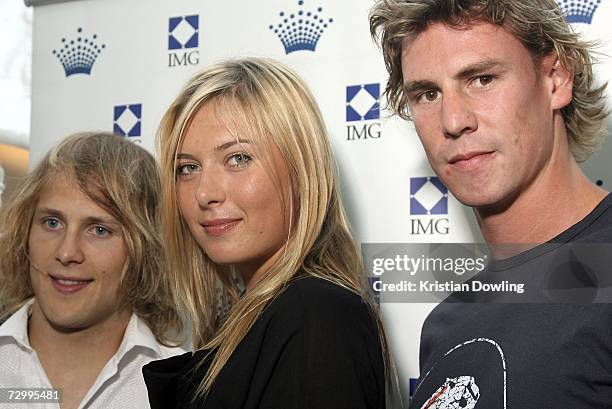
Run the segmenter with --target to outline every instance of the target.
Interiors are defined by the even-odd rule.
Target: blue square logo
[[[131,104],[129,105],[119,105],[114,107],[113,124],[113,132],[117,135],[131,137],[141,137],[141,131],[142,109],[142,104]]]
[[[380,83],[372,83],[370,84],[354,85],[346,87],[346,122],[371,120],[380,118]]]
[[[416,177],[410,179],[410,215],[443,215],[448,214],[448,190],[438,177]]]
[[[168,31],[168,50],[176,50],[197,48],[199,45],[199,15],[190,15],[188,16],[181,16],[169,18]]]

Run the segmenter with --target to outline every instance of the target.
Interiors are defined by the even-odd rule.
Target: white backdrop
[[[86,130],[113,130],[152,150],[155,132],[162,114],[187,79],[208,64],[225,58],[255,55],[276,58],[292,67],[303,76],[315,94],[326,120],[339,166],[343,194],[356,235],[362,243],[472,242],[481,240],[471,211],[462,206],[434,180],[422,179],[433,176],[412,125],[377,109],[387,76],[380,52],[370,38],[367,16],[373,0],[334,1],[330,0],[269,0],[260,2],[229,0],[222,2],[210,0],[83,0],[36,7],[34,12],[31,150],[31,166],[59,139],[71,133]],[[418,347],[421,324],[434,304],[385,304],[382,308],[400,373],[402,393],[409,395],[411,379],[418,378]],[[589,37],[602,39],[602,53],[612,56],[612,0],[580,0],[579,8],[589,2],[591,22],[576,22],[574,27]],[[612,164],[609,159],[612,149],[609,144],[583,167],[592,179],[610,190]],[[296,26],[298,32],[315,31],[310,41],[286,50],[274,30],[284,31],[287,37]],[[612,59],[602,55],[602,63],[596,67],[601,80],[609,79],[612,69]],[[80,51],[83,63],[70,65]],[[67,72],[58,57],[68,64]]]
[[[7,144],[24,148],[28,146],[30,115],[31,49],[32,10],[25,7],[22,0],[0,0],[0,36],[3,40],[0,44],[0,144]]]

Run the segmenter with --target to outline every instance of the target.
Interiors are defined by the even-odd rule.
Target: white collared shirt
[[[138,409],[149,409],[148,396],[141,369],[147,363],[153,360],[162,359],[189,351],[182,347],[169,348],[158,343],[146,323],[133,313],[128,324],[122,341],[116,353],[107,363],[80,403],[79,409],[133,408]],[[28,337],[28,320],[33,299],[32,299],[0,326],[0,388],[53,388],[35,352],[30,345]],[[0,403],[0,409],[24,409],[28,407],[43,409],[60,409],[59,403],[15,404]]]

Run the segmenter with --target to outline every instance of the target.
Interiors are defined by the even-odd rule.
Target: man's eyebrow
[[[86,224],[121,224],[115,218],[111,216],[107,217],[95,216],[89,216],[82,221]],[[56,217],[65,220],[66,218],[65,214],[61,211],[57,209],[46,207],[41,207],[36,209],[35,214],[40,215],[44,215]]]
[[[464,79],[472,77],[486,72],[492,70],[504,70],[508,67],[506,64],[498,60],[487,60],[471,64],[463,68],[456,74],[454,76],[455,79]]]
[[[84,224],[90,225],[91,224],[111,224],[120,225],[119,220],[118,222],[115,218],[109,217],[107,218],[103,217],[89,216],[91,217],[87,217],[84,221]]]
[[[53,208],[43,207],[39,207],[35,209],[35,214],[42,214],[52,216],[56,216],[60,218],[65,218],[65,217],[64,213],[59,210]]]
[[[490,70],[504,70],[508,67],[503,62],[496,60],[487,60],[471,64],[463,68],[452,77],[455,79],[463,79],[470,78],[476,75],[481,74]],[[405,93],[409,95],[421,91],[432,89],[437,89],[438,85],[434,82],[429,80],[417,80],[404,83],[403,88]]]
[[[425,80],[418,80],[416,81],[409,81],[404,84],[403,88],[405,93],[409,95],[421,91],[432,89],[439,87],[433,81]]]

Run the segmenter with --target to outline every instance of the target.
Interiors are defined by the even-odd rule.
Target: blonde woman
[[[340,408],[385,408],[385,378],[390,366],[382,325],[364,283],[360,253],[350,233],[338,191],[330,144],[318,107],[305,85],[292,71],[272,60],[250,58],[217,64],[192,78],[165,114],[159,135],[163,193],[164,232],[173,283],[184,308],[193,315],[193,336],[199,352],[149,364],[143,370],[152,408]],[[241,295],[232,274],[237,273],[246,287]],[[218,313],[218,304],[229,305],[227,314]],[[221,300],[216,289],[222,288]]]

